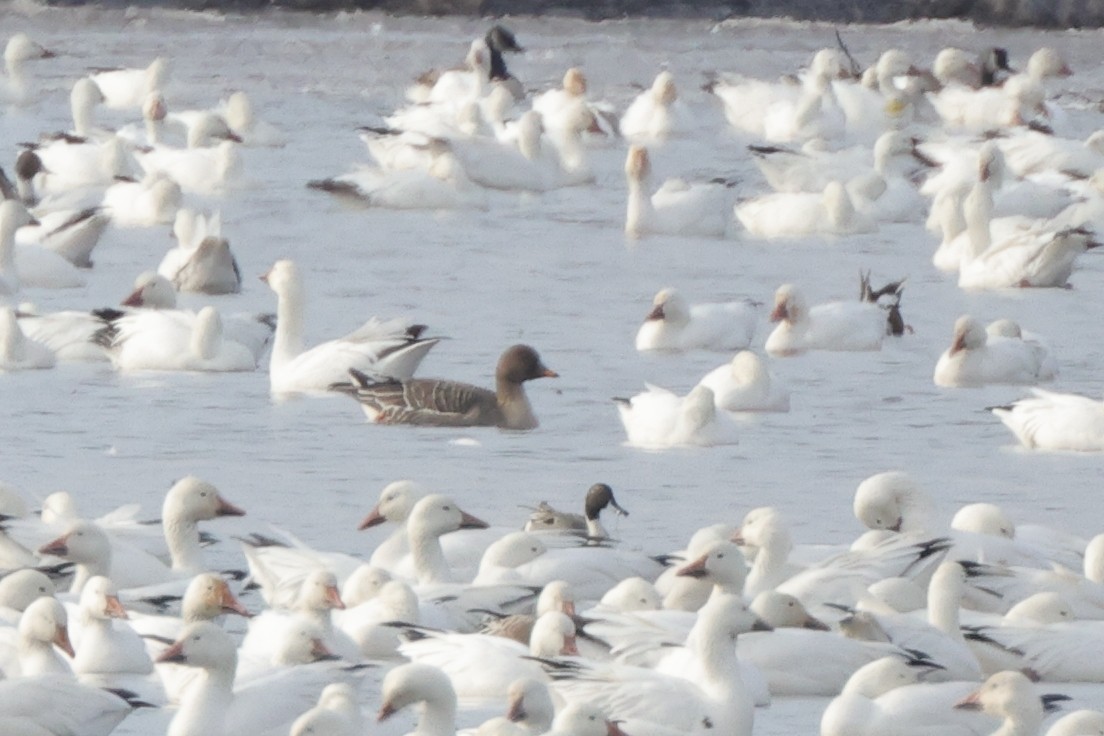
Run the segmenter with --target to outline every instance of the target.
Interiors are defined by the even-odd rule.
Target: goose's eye
[[[200,493],[200,495],[201,497],[206,498],[208,494],[206,491],[204,491]]]

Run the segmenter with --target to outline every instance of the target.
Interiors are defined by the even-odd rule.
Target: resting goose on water
[[[361,403],[370,421],[381,424],[406,424],[449,427],[496,426],[504,429],[525,430],[537,428],[538,424],[522,385],[526,381],[543,377],[558,377],[557,373],[545,366],[536,350],[526,345],[514,345],[503,353],[496,368],[496,390],[492,391],[463,383],[437,379],[406,379],[396,378],[376,380],[355,369],[348,370],[353,380],[332,384],[329,388],[351,395]]]

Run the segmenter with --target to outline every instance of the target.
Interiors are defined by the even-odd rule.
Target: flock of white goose
[[[501,711],[473,731],[487,735],[752,734],[756,709],[787,696],[830,696],[820,724],[821,736],[962,734],[1081,736],[1104,733],[1104,713],[1083,710],[1052,717],[1065,698],[1058,683],[1104,681],[1104,536],[1087,540],[1050,528],[1016,526],[993,504],[966,505],[945,528],[922,489],[900,472],[864,480],[855,493],[854,515],[869,529],[846,550],[794,546],[787,519],[769,506],[696,532],[682,551],[633,552],[608,537],[600,513],[623,512],[604,483],[588,490],[583,517],[540,506],[522,530],[488,527],[448,498],[405,480],[387,485],[360,528],[394,524],[394,531],[368,558],[309,547],[290,534],[243,539],[247,576],[209,570],[199,523],[245,514],[208,482],[188,476],[168,490],[158,526],[142,522],[132,507],[84,521],[66,494],[51,496],[36,513],[17,492],[0,486],[0,673],[0,733],[16,736],[100,736],[139,708],[153,733],[186,736],[257,734],[352,736],[412,708],[420,736],[450,736],[473,712]],[[1083,143],[1060,138],[1062,110],[1047,100],[1047,83],[1070,72],[1054,49],[1042,49],[1016,74],[999,48],[979,58],[947,48],[926,73],[895,49],[859,75],[843,50],[821,50],[804,73],[780,81],[718,75],[709,85],[734,129],[763,141],[749,151],[774,192],[734,203],[727,183],[651,182],[651,149],[689,131],[673,75],[665,71],[621,114],[589,98],[583,70],[569,69],[561,87],[527,98],[502,57],[521,50],[513,35],[498,25],[472,45],[464,68],[426,76],[407,91],[411,104],[360,133],[375,163],[309,186],[376,208],[493,208],[497,191],[542,192],[594,182],[590,151],[627,138],[625,232],[632,239],[661,234],[758,239],[849,235],[926,218],[938,244],[932,264],[957,274],[962,289],[1063,287],[1104,221],[1104,150],[1098,133]],[[537,427],[523,383],[556,375],[527,344],[506,349],[496,369],[494,390],[413,376],[437,338],[406,321],[373,319],[345,338],[305,347],[305,280],[293,260],[277,260],[262,278],[276,295],[277,316],[177,310],[177,292],[236,293],[243,278],[217,214],[183,208],[184,196],[230,191],[243,172],[242,146],[283,146],[281,131],[256,118],[244,93],[208,110],[173,110],[161,92],[170,67],[158,58],[148,68],[93,72],[71,87],[73,130],[24,148],[0,183],[0,295],[0,371],[48,368],[63,360],[108,361],[118,370],[253,371],[268,351],[273,394],[340,391],[355,397],[373,422],[441,426]],[[858,300],[809,306],[796,285],[777,287],[763,356],[753,350],[759,313],[753,302],[690,305],[674,287],[661,289],[635,338],[638,351],[740,351],[684,396],[656,387],[616,402],[630,443],[651,448],[725,443],[734,436],[733,413],[789,411],[790,394],[767,363],[812,350],[878,351],[886,340],[910,339],[901,307],[904,281],[877,288],[864,275]],[[1008,319],[985,324],[962,315],[932,375],[937,386],[1032,385],[1058,374],[1045,342]],[[29,291],[83,284],[107,225],[171,229],[177,243],[116,309],[42,313],[20,302]],[[1104,451],[1104,404],[1036,388],[1033,397],[993,410],[1028,448]],[[5,93],[16,104],[31,94],[23,63],[50,53],[20,33],[7,44]],[[142,122],[114,132],[96,126],[100,105],[142,112]],[[378,691],[367,683],[374,667],[389,667]]]

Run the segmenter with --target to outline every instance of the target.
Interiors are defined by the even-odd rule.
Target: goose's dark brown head
[[[496,374],[497,379],[517,384],[530,380],[543,377],[558,377],[558,373],[545,366],[536,350],[527,345],[515,345],[505,351],[502,355],[497,365]]]

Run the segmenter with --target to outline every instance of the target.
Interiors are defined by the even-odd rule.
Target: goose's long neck
[[[380,567],[389,568],[409,552],[408,533],[404,522],[395,529],[388,538],[378,545],[373,552],[369,562]]]
[[[625,231],[631,235],[640,235],[648,227],[649,221],[654,215],[654,209],[648,192],[649,182],[647,178],[641,179],[630,177],[628,181],[628,198]]]
[[[990,228],[993,202],[991,189],[988,183],[979,181],[963,201],[963,213],[966,224],[972,255],[978,257],[988,250],[991,244],[991,232]]]
[[[960,616],[959,611],[962,595],[962,584],[957,580],[945,575],[940,575],[938,570],[929,587],[928,606],[928,619],[930,624],[952,638],[958,640],[964,640],[959,626]]]
[[[162,519],[163,531],[170,553],[173,571],[185,571],[191,574],[197,574],[206,570],[204,563],[198,527],[196,522],[192,519],[184,518],[179,514],[165,514]]]
[[[25,677],[46,674],[71,674],[71,669],[55,650],[51,642],[45,642],[40,640],[20,638],[18,653],[20,675]]]
[[[303,290],[299,283],[288,284],[284,292],[278,295],[277,316],[277,325],[272,349],[271,362],[272,367],[278,367],[292,360],[303,351],[304,310],[303,305]]]
[[[783,536],[773,534],[768,540],[766,544],[761,547],[756,555],[744,586],[744,592],[750,598],[765,590],[771,589],[781,582],[785,572],[791,546],[789,540]]]
[[[233,668],[227,672],[220,670],[204,670],[185,692],[181,700],[180,708],[171,723],[166,736],[201,736],[224,733],[224,725],[227,712],[233,700]]]
[[[93,561],[83,562],[76,565],[73,580],[70,589],[70,593],[78,595],[82,592],[85,585],[91,578],[99,575],[110,577],[111,567],[111,561],[110,556],[106,559]]]
[[[993,732],[992,736],[1036,736],[1040,731],[1044,718],[1043,708],[1037,698],[1027,699],[1035,702],[1021,702],[1017,712],[1008,716],[997,730]]]
[[[452,574],[442,549],[438,536],[412,526],[409,530],[409,544],[419,584],[447,583],[452,581]]]
[[[15,228],[10,223],[0,220],[0,275],[12,290],[18,290],[20,285],[14,257],[15,245]]]
[[[426,736],[453,736],[456,732],[456,704],[447,698],[431,698],[424,701],[424,707],[416,728],[416,733]]]
[[[505,421],[503,426],[512,429],[533,429],[539,425],[522,384],[514,383],[498,377],[496,381],[496,395],[498,407]]]
[[[84,101],[78,101],[73,104],[71,109],[74,125],[74,133],[78,136],[87,137],[92,133],[94,120],[93,115],[93,108],[91,104]]]

